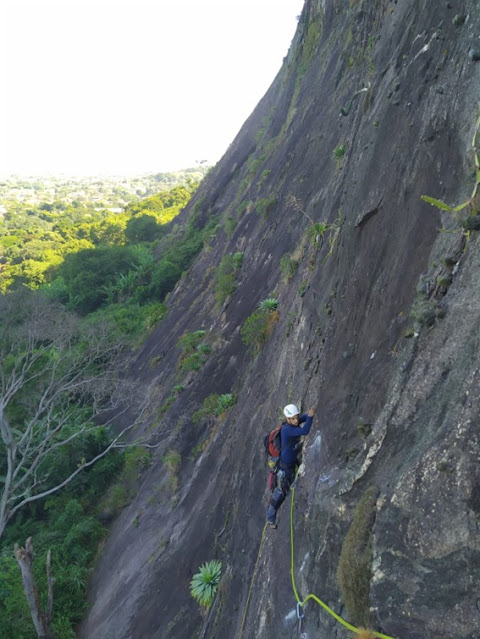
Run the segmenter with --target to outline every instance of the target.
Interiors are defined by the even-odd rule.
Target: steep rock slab
[[[304,476],[298,481],[295,524],[295,562],[301,594],[314,592],[348,618],[335,576],[356,503],[373,487],[377,492],[369,523],[373,557],[370,598],[373,625],[397,637],[429,636],[437,632],[449,636],[455,618],[459,625],[452,636],[473,637],[478,629],[468,585],[477,580],[477,549],[472,523],[478,504],[472,478],[475,406],[456,439],[435,393],[438,350],[427,350],[431,340],[445,330],[444,340],[463,342],[474,315],[452,316],[450,302],[457,287],[468,299],[471,282],[457,277],[443,299],[446,316],[430,331],[406,345],[403,337],[421,273],[431,271],[430,256],[442,221],[439,212],[419,199],[425,193],[453,203],[464,199],[471,185],[469,151],[478,99],[478,68],[467,53],[480,28],[474,2],[454,3],[308,0],[290,51],[272,86],[179,220],[193,220],[200,227],[215,216],[220,225],[206,248],[169,298],[169,313],[141,351],[135,371],[150,386],[160,408],[180,381],[186,388],[149,426],[159,447],[152,467],[142,477],[137,497],[115,523],[92,582],[91,607],[79,636],[148,638],[234,637],[242,626],[248,593],[252,593],[243,631],[245,637],[297,636],[289,561],[288,501],[283,507],[276,541],[269,535],[262,549],[255,581],[251,582],[264,520],[265,469],[262,462],[261,437],[287,401],[318,405],[318,417],[307,447]],[[280,315],[272,334],[255,358],[241,341],[240,328],[262,299],[276,296]],[[201,562],[215,557],[223,561],[224,577],[214,609],[204,618],[189,594],[189,582]],[[179,336],[203,328],[215,348],[200,372],[178,379]],[[224,254],[244,252],[237,289],[220,309],[216,304],[214,275]],[[220,422],[206,419],[198,429],[191,417],[210,393],[236,393],[238,405]],[[308,632],[342,637],[346,631],[321,609],[309,604],[306,621]],[[172,446],[181,453],[180,487],[174,502],[161,490],[168,478],[162,456]],[[426,504],[435,507],[432,522],[460,530],[440,537],[420,520]],[[315,242],[308,233],[312,222],[325,222],[331,229]],[[289,279],[280,265],[287,254],[298,266]],[[456,398],[463,381],[476,379],[469,363],[470,372],[450,389]],[[428,417],[426,433],[422,401],[426,398],[434,409]],[[469,352],[474,363],[478,350],[472,331]],[[447,380],[464,367],[452,359]],[[477,245],[471,242],[465,262],[476,259]],[[192,450],[208,441],[203,454],[192,460]],[[469,17],[460,25],[454,16],[460,9]],[[121,566],[126,587],[117,579],[115,566]],[[458,452],[443,459],[456,441]],[[443,223],[452,231],[457,222],[445,219]],[[435,246],[446,246],[444,232]],[[456,570],[468,559],[472,567]],[[438,481],[448,475],[440,493]],[[368,429],[360,437],[359,424]]]

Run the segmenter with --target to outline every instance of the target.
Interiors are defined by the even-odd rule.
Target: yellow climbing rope
[[[302,601],[297,590],[294,573],[294,545],[293,518],[295,487],[293,486],[291,492],[290,519],[291,557],[291,565],[290,569],[292,585],[297,604],[302,609],[309,600],[313,600],[345,627],[356,634],[360,634],[362,630],[354,626],[345,620],[314,594],[310,594]],[[251,595],[255,578],[267,528],[267,522],[263,528],[258,552],[249,588],[241,625],[237,638],[238,639],[242,638],[248,610]],[[373,636],[382,639],[394,639],[393,637],[376,631],[370,631]]]
[[[243,632],[247,614],[249,603],[254,581],[261,552],[263,545],[265,534],[267,527],[267,522],[266,522],[263,529],[261,539],[253,572],[247,597],[244,613],[239,633],[238,634],[237,639],[241,639]]]
[[[291,548],[291,578],[293,589],[298,605],[302,608],[311,598],[315,601],[340,623],[351,631],[357,634],[361,633],[361,629],[357,628],[343,619],[343,618],[336,613],[326,604],[316,596],[314,594],[310,594],[302,601],[298,593],[295,581],[294,570],[294,546],[293,523],[293,513],[294,505],[295,487],[292,487],[292,491],[290,511],[290,526]],[[394,639],[393,637],[377,632],[371,631],[372,635],[381,639]]]

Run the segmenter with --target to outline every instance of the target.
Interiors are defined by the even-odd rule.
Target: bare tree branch
[[[32,539],[30,536],[26,541],[25,548],[22,548],[15,544],[14,553],[21,572],[23,589],[26,596],[35,630],[39,639],[54,639],[52,634],[50,625],[53,603],[53,582],[50,563],[51,559],[51,554],[48,550],[46,567],[48,594],[46,611],[42,613],[38,592],[33,574],[33,562],[34,556]]]
[[[25,505],[54,493],[68,484],[82,471],[92,466],[115,448],[125,446],[125,439],[143,418],[148,403],[136,386],[122,375],[123,345],[113,342],[105,326],[85,329],[77,319],[60,307],[54,306],[43,298],[31,294],[20,298],[12,294],[0,298],[0,452],[0,539],[9,520]],[[66,448],[77,452],[78,461],[76,469],[70,468],[63,478],[53,478],[56,455]],[[82,451],[88,437],[102,428],[110,435],[101,449],[85,460]]]

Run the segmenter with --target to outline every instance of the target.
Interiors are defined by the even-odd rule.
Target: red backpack
[[[264,439],[264,443],[266,458],[270,471],[268,485],[270,491],[273,491],[275,486],[275,477],[282,447],[281,444],[281,430],[285,423],[282,423],[265,435]]]
[[[281,430],[284,424],[283,423],[277,426],[266,435],[264,439],[264,444],[266,451],[267,457],[270,457],[276,459],[280,458],[281,448]]]

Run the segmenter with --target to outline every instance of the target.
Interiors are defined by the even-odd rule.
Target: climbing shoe
[[[277,529],[277,524],[274,522],[267,521],[268,525],[271,529]]]

